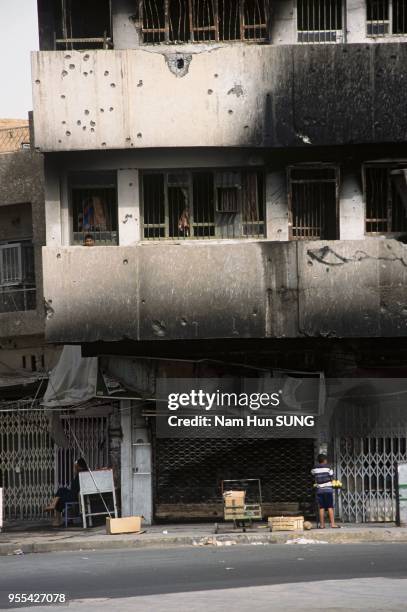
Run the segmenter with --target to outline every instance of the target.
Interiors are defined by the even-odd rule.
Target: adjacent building
[[[401,406],[355,407],[354,422],[335,415],[327,439],[167,439],[156,436],[156,385],[159,378],[257,377],[276,372],[332,377],[404,378],[407,353],[407,182],[407,124],[403,83],[407,78],[407,10],[400,0],[284,0],[156,0],[64,1],[38,0],[40,51],[32,53],[35,149],[43,154],[45,174],[45,243],[43,259],[46,340],[50,343],[81,345],[83,357],[99,357],[100,371],[123,382],[139,400],[121,399],[121,481],[123,513],[141,513],[149,520],[217,517],[221,513],[220,482],[223,478],[261,477],[266,508],[304,509],[312,497],[309,471],[319,448],[326,445],[346,486],[341,507],[343,519],[353,521],[394,519],[394,461],[407,457],[407,434]]]

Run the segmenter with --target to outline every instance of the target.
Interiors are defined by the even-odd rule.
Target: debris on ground
[[[286,544],[299,544],[303,545],[308,544],[328,544],[328,542],[326,541],[310,539],[302,537],[298,538],[297,538],[286,541]]]

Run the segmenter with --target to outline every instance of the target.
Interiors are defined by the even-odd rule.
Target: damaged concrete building
[[[405,377],[407,352],[407,182],[407,121],[403,83],[407,80],[407,10],[400,0],[81,0],[38,0],[40,51],[32,53],[35,147],[44,155],[46,240],[43,255],[47,342],[81,346],[83,357],[98,357],[101,369],[145,399],[121,399],[121,491],[123,512],[141,514],[151,520],[218,517],[222,512],[219,487],[222,478],[261,478],[266,507],[300,509],[313,497],[309,471],[322,440],[297,438],[257,440],[167,439],[156,436],[155,382],[160,378],[250,377],[256,372],[284,371],[338,377]],[[344,521],[394,520],[395,509],[394,461],[407,457],[407,436],[404,418],[389,423],[368,411],[363,418],[373,422],[364,430],[339,423],[324,442],[346,486],[340,509]]]

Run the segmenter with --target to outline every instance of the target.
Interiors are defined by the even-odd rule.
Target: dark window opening
[[[334,43],[343,41],[343,11],[342,0],[298,0],[297,5],[297,20],[298,42],[305,43]]]
[[[392,0],[392,30],[393,34],[407,34],[407,6],[405,0]]]
[[[257,170],[245,171],[209,171],[199,170],[176,172],[147,172],[143,174],[142,191],[144,239],[153,239],[174,238],[178,239],[197,238],[215,238],[264,237],[264,197],[263,174]]]
[[[71,177],[70,184],[71,203],[73,226],[73,244],[82,245],[88,242],[89,237],[92,244],[101,245],[118,245],[117,195],[116,177],[114,173],[83,173]]]
[[[144,44],[150,44],[168,42],[176,43],[181,42],[234,41],[242,40],[251,41],[266,41],[268,37],[268,25],[269,13],[267,0],[167,0],[143,0],[142,5],[142,31]]]
[[[55,48],[68,50],[71,49],[86,49],[109,48],[112,46],[110,4],[109,0],[58,0],[57,17],[57,30],[55,33]]]
[[[367,36],[382,36],[392,34],[397,34],[402,35],[407,33],[407,6],[405,0],[367,0]]]
[[[407,186],[405,176],[405,169],[394,166],[366,166],[364,171],[365,195],[366,234],[394,234],[407,232]]]
[[[288,169],[291,239],[304,240],[316,240],[321,239],[332,240],[338,238],[338,197],[339,175],[338,169],[334,167],[310,167],[306,168],[292,167]]]
[[[31,241],[24,241],[20,242],[4,242],[0,243],[0,313],[33,310],[36,308],[36,299],[34,257],[34,248]]]

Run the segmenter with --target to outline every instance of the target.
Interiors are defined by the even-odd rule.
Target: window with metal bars
[[[206,170],[186,171],[173,170],[158,172],[144,172],[142,183],[143,221],[143,234],[145,239],[163,239],[218,238],[263,237],[265,233],[264,212],[264,188],[263,173],[258,170]]]
[[[55,49],[67,50],[72,49],[87,49],[108,48],[112,47],[111,28],[111,11],[110,0],[56,0],[55,5],[57,30],[54,34],[55,44],[54,42]]]
[[[343,33],[343,25],[344,21],[343,14],[344,8],[342,0],[297,0],[297,39],[299,43],[334,43],[343,42],[344,38]]]
[[[89,244],[104,245],[118,245],[117,199],[116,173],[106,173],[78,173],[70,177],[70,194],[73,225],[72,230],[72,243],[79,245]]]
[[[0,313],[31,310],[36,309],[36,296],[34,262],[34,250],[32,242],[27,240],[19,242],[4,242],[0,243]]]
[[[367,0],[367,36],[382,36],[392,34],[399,35],[407,34],[407,4],[405,0]]]
[[[403,169],[402,165],[365,165],[364,170],[365,221],[365,230],[367,234],[405,234],[407,230],[407,184],[406,180],[407,162]]]
[[[142,25],[143,42],[147,44],[196,42],[223,41],[253,41],[260,42],[268,40],[269,4],[268,0],[142,0],[140,4],[139,15]]]
[[[334,166],[321,165],[317,166],[293,166],[288,168],[288,182],[290,229],[290,238],[298,240],[312,240],[325,239],[330,240],[337,239],[339,235],[338,223],[339,183],[339,169]]]

